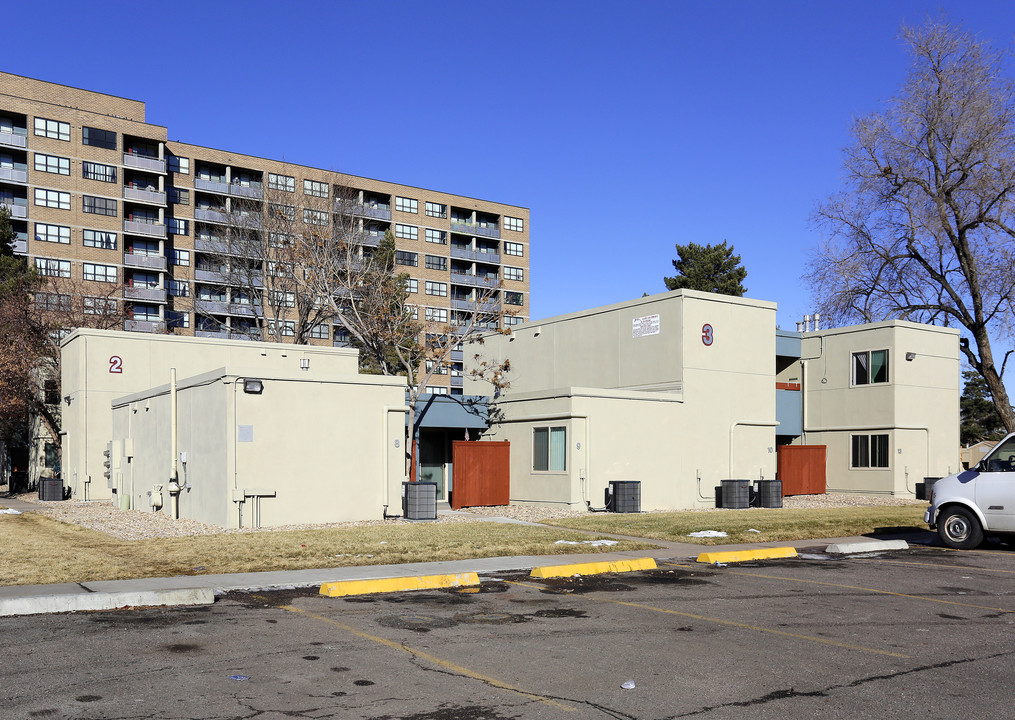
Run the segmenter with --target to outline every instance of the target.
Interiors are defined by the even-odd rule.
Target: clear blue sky
[[[745,261],[749,297],[778,301],[780,326],[791,329],[811,305],[799,275],[819,236],[808,220],[816,203],[837,189],[851,118],[877,109],[901,83],[908,64],[898,29],[940,11],[999,46],[1008,46],[1015,28],[1015,2],[1008,1],[686,2],[263,2],[14,2],[5,5],[2,70],[146,101],[148,122],[169,126],[169,138],[528,207],[531,211],[532,317],[539,318],[662,292],[677,242],[732,243]]]

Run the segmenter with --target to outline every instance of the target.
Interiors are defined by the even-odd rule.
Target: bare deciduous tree
[[[834,322],[869,321],[896,318],[961,327],[965,335],[960,348],[967,362],[983,377],[1008,431],[1015,431],[1015,417],[1002,380],[1008,349],[998,369],[991,341],[1009,336],[1015,293],[1015,86],[1003,73],[1001,55],[966,32],[941,21],[928,21],[923,27],[902,29],[913,59],[906,82],[884,111],[856,120],[852,130],[854,142],[845,154],[846,189],[819,206],[815,219],[830,235],[810,262],[807,277],[822,314]]]

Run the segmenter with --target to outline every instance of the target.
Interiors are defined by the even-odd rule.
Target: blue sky
[[[780,326],[791,329],[811,306],[800,275],[820,236],[808,221],[816,203],[839,188],[841,159],[852,117],[879,109],[902,82],[908,62],[898,29],[941,11],[997,46],[1008,46],[1015,31],[1015,2],[889,1],[836,2],[386,2],[14,3],[5,8],[2,70],[146,101],[148,121],[167,126],[172,139],[529,207],[530,211],[532,317],[540,318],[661,292],[678,242],[731,242],[746,264],[748,296],[778,302]]]

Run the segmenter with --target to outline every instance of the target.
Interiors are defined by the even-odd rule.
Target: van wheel
[[[980,545],[983,539],[982,529],[976,517],[968,510],[960,506],[955,506],[945,510],[942,516],[938,521],[938,534],[944,544],[950,548],[961,549],[971,549]]]

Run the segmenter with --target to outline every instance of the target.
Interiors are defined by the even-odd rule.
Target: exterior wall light
[[[309,370],[310,366],[310,358],[300,358],[300,368],[305,371]]]
[[[916,352],[907,352],[905,356],[906,361],[911,361],[915,360],[916,356]]]
[[[263,391],[263,382],[258,379],[244,379],[243,388],[244,392],[248,394],[261,394]]]

